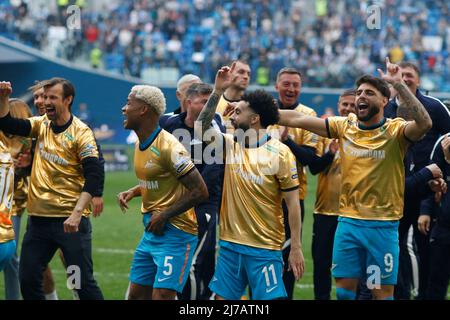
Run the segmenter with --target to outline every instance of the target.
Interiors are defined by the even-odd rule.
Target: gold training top
[[[220,114],[222,118],[223,124],[226,129],[226,133],[229,134],[233,134],[235,130],[230,120],[230,116],[223,116],[223,114],[229,102],[236,102],[234,101],[229,101],[222,95],[218,103],[216,110],[216,112]]]
[[[6,146],[0,140],[0,243],[4,243],[11,240],[15,240],[15,236],[12,224],[11,218],[13,198],[14,184],[14,167],[13,160]]]
[[[45,116],[30,118],[31,126],[31,136],[37,140],[30,182],[27,209],[30,216],[55,217],[65,217],[70,216],[80,196],[85,180],[81,163],[83,159],[91,157],[98,158],[98,151],[93,133],[89,127],[80,120],[74,116],[72,122],[66,130],[60,133],[54,133],[51,127],[49,119]],[[84,209],[83,215],[88,216],[91,212],[91,208]]]
[[[318,177],[316,199],[314,213],[328,215],[338,215],[339,209],[339,202],[341,183],[340,153],[338,150],[334,157],[332,163],[323,171],[321,171]],[[325,138],[319,138],[318,149],[318,155],[322,156],[329,151],[329,146],[332,140]]]
[[[342,175],[342,183],[340,201],[340,215],[344,217],[369,220],[399,220],[403,214],[403,201],[405,180],[403,161],[408,145],[404,132],[408,122],[400,118],[388,119],[381,125],[373,129],[364,130],[359,127],[357,118],[355,114],[351,114],[347,117],[330,117],[326,119],[328,132],[330,137],[339,139]]]
[[[21,169],[16,168],[15,172],[14,195],[12,210],[12,216],[21,215],[26,207],[26,202],[28,194],[29,179],[28,176],[20,175],[19,173]],[[2,132],[0,132],[0,139],[6,147],[10,154],[13,159],[17,159],[19,156],[19,154],[31,149],[32,143],[31,139],[29,138],[18,136],[7,136]]]
[[[245,148],[242,144],[235,142],[233,136],[226,134],[224,139],[226,144],[226,160],[220,216],[220,239],[231,242],[258,248],[281,250],[285,237],[283,214],[281,205],[282,199],[282,191],[294,190],[299,186],[295,158],[289,148],[276,139],[271,139],[263,144],[254,148]]]
[[[178,179],[192,171],[195,167],[191,160],[190,155],[179,141],[173,135],[162,129],[157,135],[149,147],[144,150],[140,150],[138,141],[135,146],[135,151],[134,162],[135,172],[140,184],[142,199],[142,204],[141,209],[142,213],[157,213],[162,212],[184,197],[188,191]],[[194,208],[192,208],[187,211],[170,219],[169,222],[177,228],[191,234],[197,234],[197,221]]]
[[[297,144],[300,145],[312,147],[316,149],[319,138],[319,136],[311,132],[301,128],[289,128],[288,136]],[[297,162],[297,169],[299,177],[300,186],[299,187],[299,199],[304,200],[306,196],[307,188],[307,178],[306,167],[299,162]],[[294,110],[306,115],[310,116],[317,117],[316,113],[313,109],[306,106],[300,103]],[[275,125],[268,128],[270,131],[279,129],[279,125]]]

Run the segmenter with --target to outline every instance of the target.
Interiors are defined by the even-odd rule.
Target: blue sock
[[[356,293],[352,291],[342,288],[336,288],[336,292],[337,300],[355,300],[356,298]]]
[[[388,297],[387,297],[382,300],[394,300],[394,297],[392,296]]]

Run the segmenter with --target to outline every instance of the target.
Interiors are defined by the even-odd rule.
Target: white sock
[[[48,294],[45,294],[45,299],[48,300],[58,300],[58,298],[56,290],[54,290],[54,291]]]
[[[125,295],[125,300],[129,300],[129,295],[131,283],[129,282]]]

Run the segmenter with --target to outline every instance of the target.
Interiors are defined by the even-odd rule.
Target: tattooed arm
[[[218,103],[225,90],[227,89],[231,82],[231,74],[234,70],[235,66],[234,62],[231,68],[227,67],[223,67],[217,72],[213,91],[198,117],[195,123],[194,128],[195,135],[203,140],[204,133],[210,128],[213,119],[217,108]],[[212,141],[210,140],[204,142],[209,143]]]
[[[418,141],[431,129],[432,125],[432,121],[427,111],[423,105],[409,89],[404,82],[394,84],[394,87],[397,91],[399,96],[400,102],[398,110],[398,115],[402,117],[406,120],[413,120],[405,129],[405,135],[409,140],[414,141]]]
[[[378,70],[382,78],[392,84],[398,93],[398,96],[400,100],[400,104],[397,111],[399,116],[410,122],[405,129],[405,136],[412,141],[418,141],[432,128],[432,121],[428,113],[422,104],[408,88],[402,79],[400,69],[397,65],[390,63],[389,58],[386,58],[386,65],[387,71],[386,75],[382,70]]]

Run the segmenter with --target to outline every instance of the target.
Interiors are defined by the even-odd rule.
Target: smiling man
[[[219,99],[232,82],[236,64],[231,67],[223,67],[217,72],[214,89],[198,118],[198,124],[195,128],[196,135],[203,138],[206,143],[216,146],[217,151],[225,161],[225,168],[222,199],[220,213],[220,249],[214,276],[209,286],[219,300],[239,300],[248,284],[251,290],[251,298],[257,300],[279,299],[288,296],[282,279],[283,271],[282,247],[285,237],[283,213],[281,203],[284,197],[288,210],[288,216],[292,237],[287,269],[292,269],[295,280],[300,278],[304,271],[304,261],[300,237],[301,221],[298,197],[298,181],[295,159],[289,148],[267,133],[267,127],[276,123],[279,117],[278,109],[272,96],[263,90],[246,93],[236,105],[235,113],[230,117],[230,121],[235,130],[233,135],[216,132],[213,140],[207,138],[211,131],[211,122],[214,117]]]
[[[86,125],[73,115],[70,110],[75,96],[75,89],[67,79],[53,78],[43,83],[44,95],[44,103],[47,115],[30,118],[25,120],[12,118],[9,112],[8,98],[12,91],[11,83],[7,82],[0,82],[0,129],[6,133],[35,138],[38,143],[31,174],[27,206],[29,216],[27,229],[23,241],[19,267],[21,291],[24,299],[42,300],[45,298],[42,288],[43,271],[59,247],[62,251],[68,266],[78,266],[81,284],[76,290],[80,299],[104,299],[93,276],[93,266],[91,254],[91,226],[89,218],[91,211],[89,204],[93,196],[100,187],[103,168],[100,163],[93,133]]]
[[[356,83],[356,114],[351,114],[347,117],[330,117],[325,120],[300,114],[294,111],[280,111],[280,124],[293,127],[301,127],[325,137],[339,139],[339,149],[341,157],[342,183],[340,199],[340,215],[333,250],[332,273],[336,280],[337,294],[338,299],[355,299],[358,280],[368,276],[368,284],[375,299],[393,299],[394,287],[397,281],[398,261],[398,221],[402,216],[404,187],[405,183],[403,161],[409,142],[421,139],[432,126],[431,118],[423,106],[410,91],[402,79],[399,66],[392,64],[386,59],[387,74],[379,70],[382,79],[367,75],[360,78]],[[383,115],[383,109],[389,100],[390,92],[387,81],[391,83],[398,93],[401,107],[409,107],[412,121],[406,121],[402,119],[386,119]]]
[[[318,140],[318,136],[311,132],[301,128],[286,128],[282,130],[281,139],[284,144],[289,147],[296,158],[297,169],[299,182],[299,193],[298,195],[301,211],[302,222],[305,214],[304,200],[306,196],[307,184],[306,166],[310,166],[311,171],[318,158],[316,155],[316,149]],[[278,72],[275,88],[278,94],[278,107],[282,110],[294,110],[299,113],[313,116],[317,116],[316,112],[311,108],[299,102],[302,85],[302,75],[297,69],[293,68],[285,67]],[[285,226],[286,239],[283,248],[283,261],[287,267],[290,248],[291,238],[287,208],[283,200],[283,207]],[[292,272],[285,269],[283,275],[283,279],[289,299],[293,299],[295,280]]]
[[[136,249],[130,273],[130,286],[128,299],[133,300],[151,299],[156,300],[174,300],[177,292],[181,293],[188,277],[194,252],[197,246],[198,225],[193,207],[208,199],[208,191],[202,176],[192,162],[188,153],[181,143],[170,133],[159,127],[160,116],[164,113],[166,101],[161,89],[146,85],[139,85],[132,88],[126,104],[122,109],[125,130],[134,130],[138,138],[135,147],[134,166],[139,185],[120,193],[118,197],[119,206],[125,211],[128,207],[127,203],[135,197],[142,197],[141,211],[143,215],[144,233]]]

